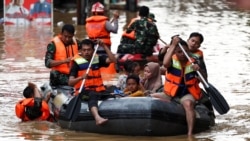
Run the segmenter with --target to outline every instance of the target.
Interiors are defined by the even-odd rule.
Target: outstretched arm
[[[78,72],[78,68],[76,63],[74,61],[70,70],[70,75],[68,83],[69,86],[73,86],[77,84],[79,82],[86,78],[85,74],[84,76],[79,76],[77,77]]]
[[[28,82],[28,86],[32,88],[34,92],[34,97],[41,98],[42,97],[36,85],[37,84],[31,83],[33,82]]]

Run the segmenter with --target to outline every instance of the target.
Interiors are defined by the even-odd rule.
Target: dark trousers
[[[83,95],[88,97],[89,98],[83,100],[88,100],[88,104],[89,110],[93,107],[98,107],[98,100],[107,100],[105,99],[113,97],[109,92],[105,91],[100,92],[92,91],[85,90],[83,93]]]

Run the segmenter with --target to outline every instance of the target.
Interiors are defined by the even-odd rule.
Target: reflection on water
[[[189,34],[194,31],[199,31],[204,35],[205,39],[201,47],[204,52],[206,62],[209,75],[209,81],[219,89],[229,103],[231,110],[225,115],[220,115],[216,112],[216,125],[206,132],[196,134],[194,138],[188,139],[185,135],[181,136],[167,137],[140,137],[118,136],[102,135],[71,131],[62,129],[54,123],[44,122],[36,122],[22,123],[15,117],[14,110],[15,103],[22,98],[22,91],[29,81],[35,82],[39,85],[48,80],[49,74],[49,70],[44,67],[44,56],[47,44],[51,39],[52,36],[60,32],[60,27],[46,27],[32,26],[28,27],[2,26],[0,28],[0,106],[0,122],[0,139],[17,140],[98,140],[102,141],[131,140],[177,140],[218,140],[222,141],[233,140],[250,140],[250,127],[249,100],[248,95],[250,88],[250,82],[249,78],[250,72],[250,62],[249,58],[250,50],[250,44],[249,40],[250,36],[250,14],[245,11],[239,11],[225,0],[173,0],[169,1],[159,0],[149,0],[145,1],[140,1],[140,5],[145,5],[150,6],[150,10],[155,14],[160,35],[165,42],[169,42],[172,35],[179,34],[183,39],[187,39]],[[115,52],[123,29],[126,23],[137,14],[120,10],[119,33],[111,35],[113,44],[112,51]],[[69,14],[56,12],[54,22],[62,21],[65,23],[73,23],[72,19],[76,14]],[[76,35],[80,40],[86,37],[84,26],[76,26],[77,31]]]

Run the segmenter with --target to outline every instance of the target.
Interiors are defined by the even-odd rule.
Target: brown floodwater
[[[149,140],[197,141],[195,140],[208,141],[214,140],[223,141],[228,141],[233,140],[242,141],[246,141],[250,140],[250,100],[249,96],[250,90],[250,26],[250,15],[249,11],[238,9],[225,0],[149,0],[141,0],[139,4],[149,6],[151,12],[155,13],[158,29],[162,39],[169,43],[171,36],[178,34],[185,40],[191,32],[197,31],[203,34],[205,39],[201,47],[204,52],[205,59],[207,66],[209,76],[208,80],[221,92],[229,104],[231,109],[226,115],[219,115],[216,111],[216,125],[209,130],[201,133],[195,134],[193,138],[189,138],[185,135],[180,136],[162,137],[119,136],[111,135],[104,135],[72,131],[60,128],[57,124],[46,122],[28,122],[22,123],[15,115],[14,109],[16,102],[22,98],[22,91],[29,81],[35,82],[36,84],[40,85],[48,81],[49,75],[49,69],[45,68],[44,63],[44,56],[48,42],[50,41],[52,37],[60,32],[60,28],[56,24],[61,21],[74,24],[71,17],[76,17],[76,13],[63,13],[56,11],[54,14],[54,24],[53,28],[46,26],[36,26],[32,25],[27,27],[21,26],[0,26],[0,127],[0,140],[14,140],[18,141],[25,140],[73,140],[123,141],[132,140],[144,141]],[[119,28],[118,34],[112,34],[112,51],[115,53],[124,27],[130,18],[134,17],[136,13],[124,11],[120,11]],[[83,40],[86,36],[84,26],[75,26],[77,31],[76,37]],[[111,81],[107,79],[106,83],[115,83],[115,79]]]

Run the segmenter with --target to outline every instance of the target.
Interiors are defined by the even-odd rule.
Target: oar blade
[[[67,106],[65,114],[65,118],[68,120],[72,120],[73,114],[74,116],[77,111],[78,108],[79,110],[79,106],[82,106],[78,104],[82,102],[78,102],[82,99],[78,98],[79,96],[80,95],[76,96],[70,101],[70,102]]]
[[[230,109],[230,108],[227,102],[221,94],[212,84],[208,83],[209,84],[209,88],[207,88],[207,91],[208,93],[212,104],[218,113],[222,115],[222,114],[226,114]]]
[[[73,113],[72,118],[71,116],[71,121],[76,121],[76,119],[77,119],[81,109],[81,98],[78,98],[76,105],[75,110]]]

